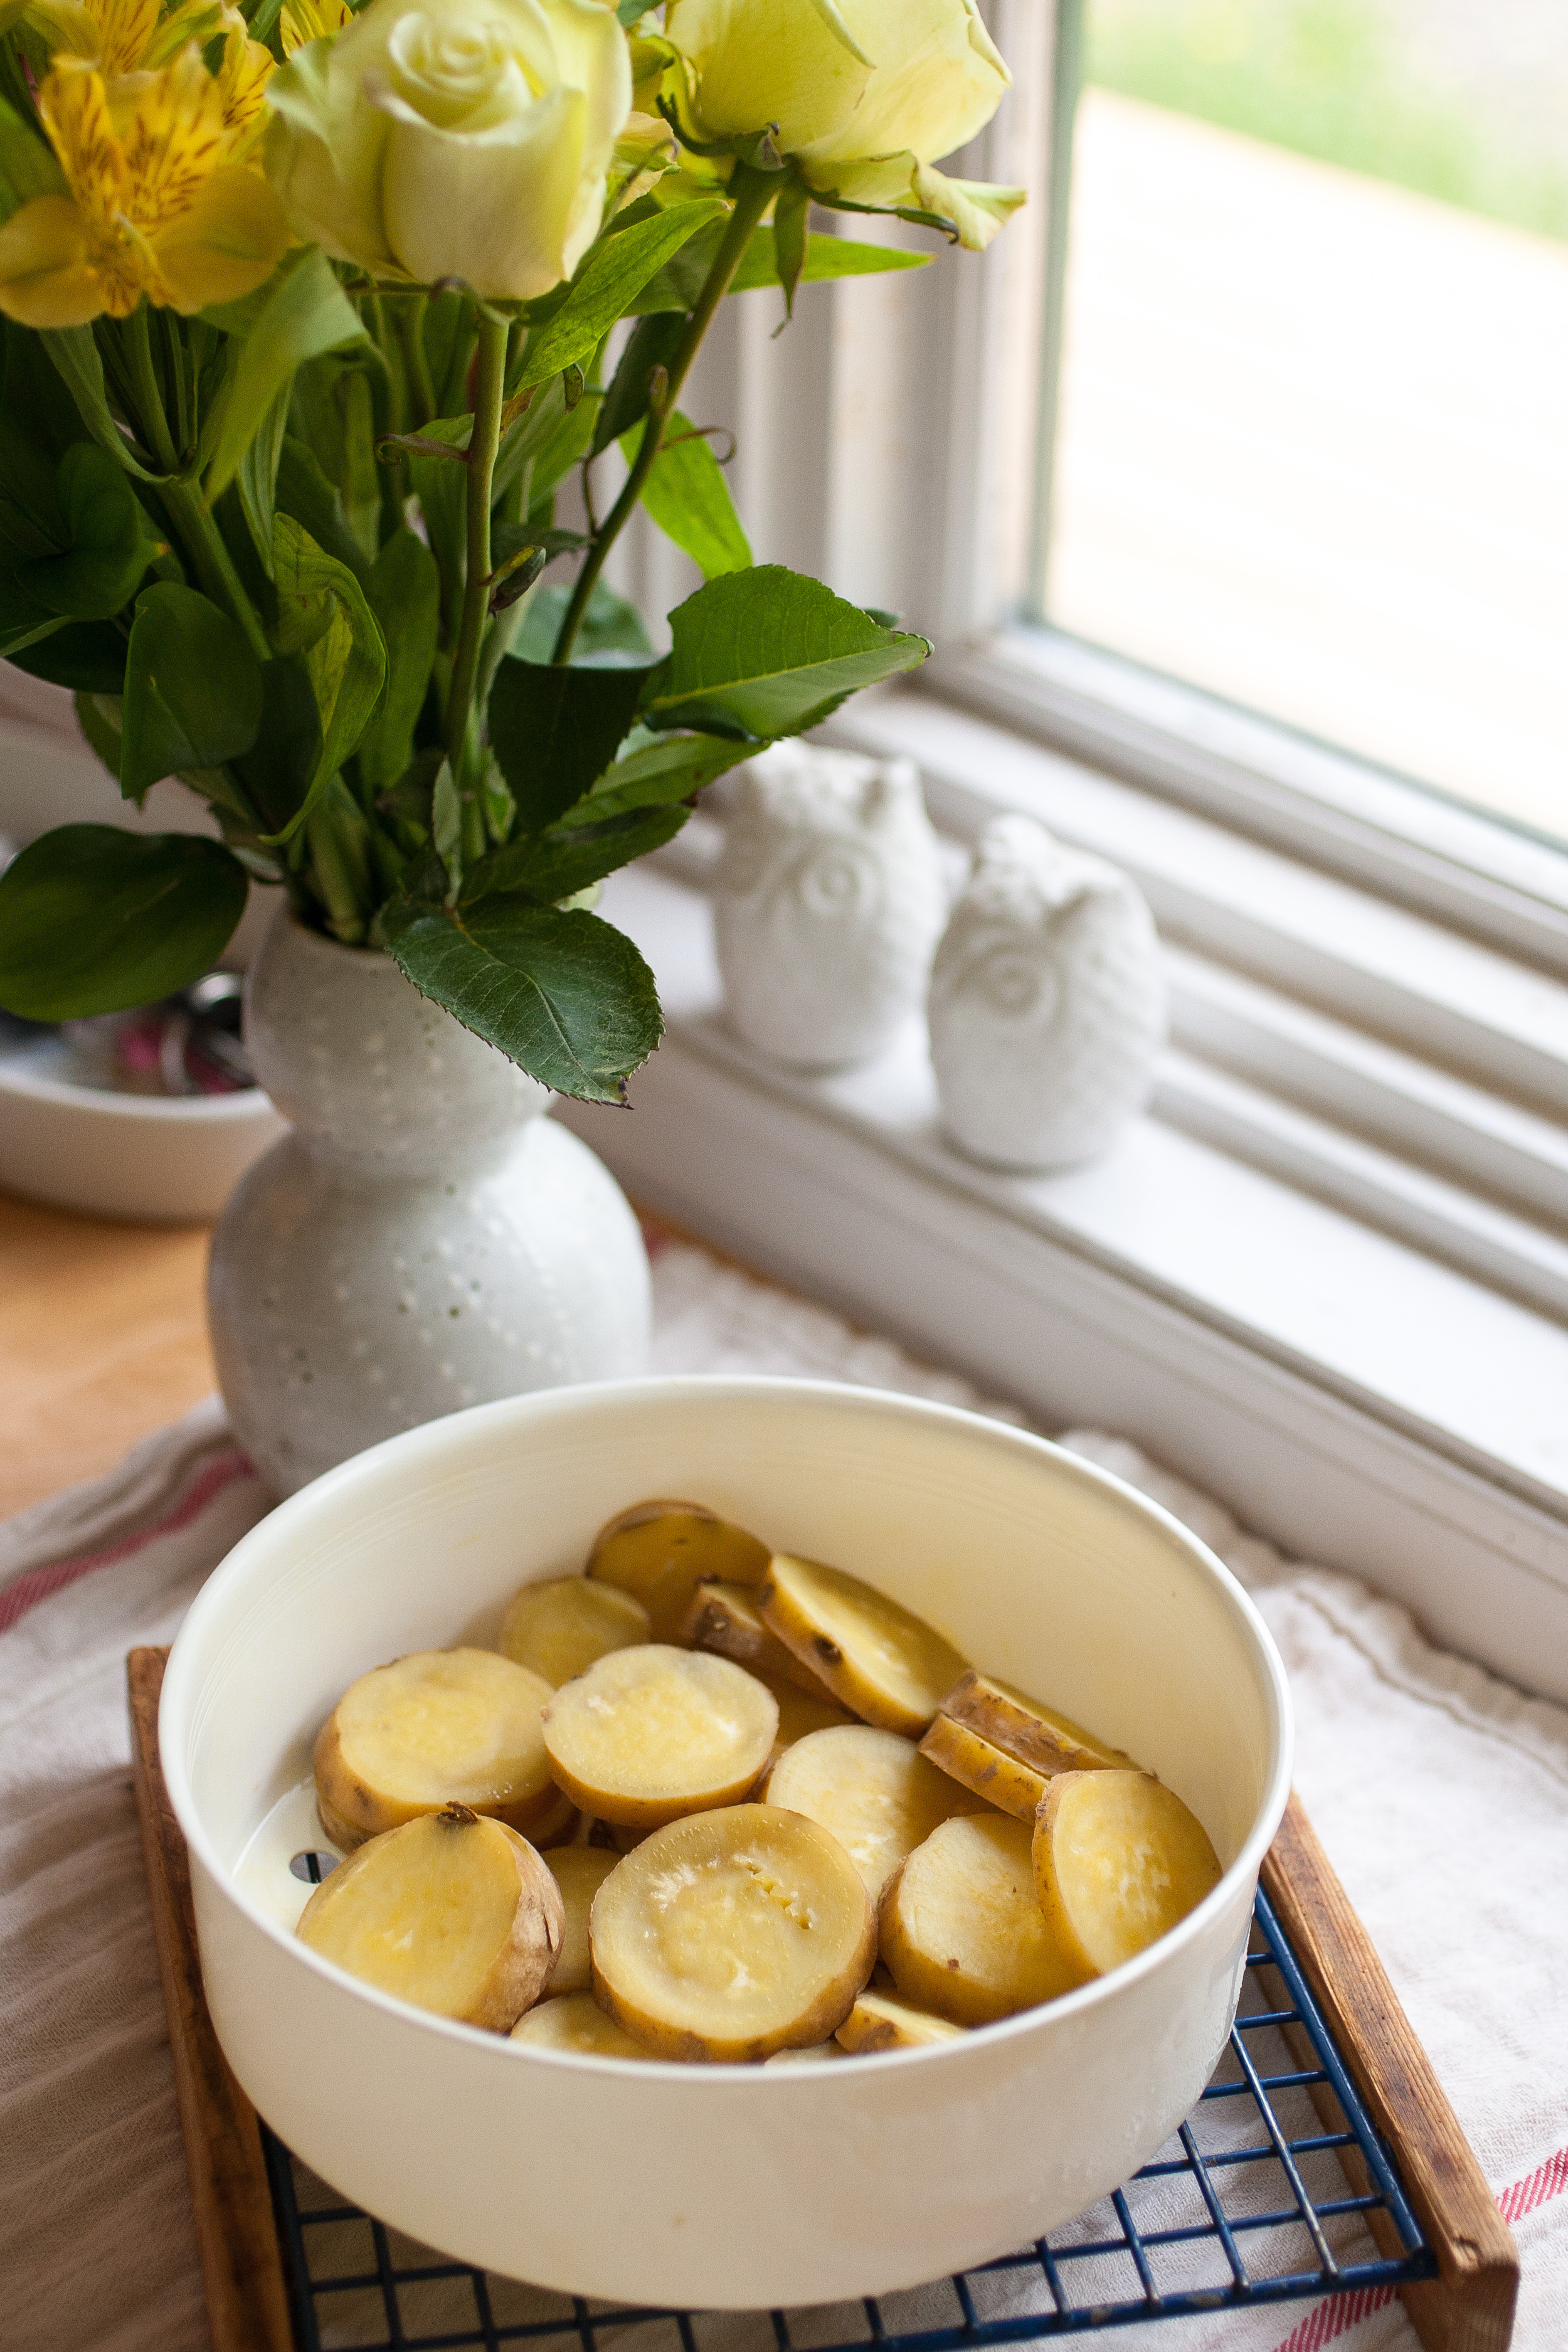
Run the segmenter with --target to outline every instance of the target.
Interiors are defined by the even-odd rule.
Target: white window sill
[[[1016,1399],[1049,1427],[1089,1418],[1120,1429],[1226,1498],[1239,1516],[1295,1552],[1360,1573],[1411,1607],[1434,1636],[1542,1694],[1568,1699],[1568,1333],[1555,1319],[1258,1164],[1258,1155],[1161,1111],[1195,1090],[1214,1101],[1214,1074],[1173,1055],[1156,1108],[1105,1164],[1045,1178],[1010,1178],[971,1165],[940,1138],[929,1062],[918,1029],[878,1064],[849,1075],[812,1078],[762,1066],[724,1028],[694,826],[684,856],[614,877],[604,910],[637,939],[658,973],[669,1028],[656,1060],[633,1082],[630,1115],[557,1107],[638,1198],[761,1266]]]

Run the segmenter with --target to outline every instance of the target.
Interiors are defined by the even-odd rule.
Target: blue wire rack
[[[1246,1987],[1226,2054],[1194,2111],[1157,2158],[1078,2222],[1026,2250],[924,2289],[814,2312],[707,2315],[603,2305],[523,2286],[433,2254],[331,2196],[264,2126],[263,2139],[300,2352],[445,2352],[537,2343],[547,2352],[606,2352],[600,2332],[612,2331],[616,2352],[711,2352],[721,2334],[733,2352],[969,2352],[1125,2325],[1419,2281],[1437,2270],[1387,2148],[1371,2121],[1266,1895],[1258,1894]],[[1320,2118],[1310,2094],[1328,2088],[1346,2125],[1331,2129]],[[1281,2029],[1303,2028],[1317,2063],[1297,2063]],[[1364,2190],[1352,2190],[1340,2156],[1354,2150]],[[1287,2005],[1273,2005],[1258,1970],[1275,1969]],[[1401,2252],[1381,2252],[1368,2223],[1380,2214],[1382,2240]]]

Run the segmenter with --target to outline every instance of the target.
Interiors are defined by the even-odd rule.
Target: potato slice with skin
[[[755,1785],[778,1731],[778,1705],[765,1685],[728,1660],[658,1643],[610,1654],[552,1696],[543,1712],[543,1740],[556,1782],[578,1805],[603,1820],[642,1832],[689,1814],[739,1801]]]
[[[588,1668],[597,1658],[617,1649],[645,1643],[651,1638],[648,1613],[639,1601],[612,1585],[594,1582],[580,1575],[521,1586],[509,1605],[498,1645],[500,1652],[556,1687]]]
[[[367,1841],[316,1888],[295,1930],[306,1946],[378,1990],[439,2014],[504,2033],[541,1993],[556,1962],[564,1932],[564,1907],[555,1879],[530,1844],[506,1824],[456,1803]]]
[[[818,1563],[780,1554],[773,1559],[759,1598],[763,1618],[795,1656],[819,1675],[836,1697],[873,1726],[917,1738],[925,1731],[966,1663],[955,1648],[925,1622],[855,1576]]]
[[[902,1998],[963,2026],[991,2022],[1073,1989],[1089,1972],[1077,1967],[1051,1933],[1036,1894],[1029,1826],[1004,1814],[990,1812],[944,1822],[908,1859],[885,1891],[880,1910],[880,1950]]]
[[[695,1586],[702,1578],[716,1578],[746,1586],[757,1585],[768,1570],[769,1549],[745,1530],[727,1523],[704,1506],[689,1502],[653,1499],[632,1506],[607,1522],[595,1538],[587,1564],[587,1577],[629,1592],[648,1610],[654,1641],[676,1642]]]
[[[820,1701],[837,1706],[825,1682],[810,1667],[802,1664],[763,1620],[753,1588],[706,1578],[697,1586],[680,1628],[680,1638],[693,1646],[729,1657],[773,1685],[784,1681]]]
[[[788,2049],[777,2052],[762,2063],[765,2068],[787,2068],[817,2065],[824,2063],[840,2060],[847,2054],[836,2039],[802,2049]]]
[[[837,2033],[837,2043],[850,2054],[868,2054],[888,2051],[930,2046],[965,2036],[967,2028],[869,1987],[862,1992]]]
[[[628,2031],[662,2056],[717,2063],[748,2063],[782,2049],[816,2046],[837,2031],[877,1959],[875,1917],[862,1882],[841,1845],[816,1823],[771,1806],[748,1804],[711,1811],[660,1828],[621,1863],[595,1895],[590,1921],[595,1997]]]
[[[649,2062],[656,2054],[636,2041],[602,2009],[588,1991],[577,1991],[544,2000],[524,2014],[511,2030],[510,2040],[525,2046],[584,2054]]]
[[[968,1727],[940,1712],[920,1744],[919,1753],[944,1774],[1008,1814],[1032,1823],[1047,1782],[1039,1772],[1002,1751]]]
[[[793,1746],[773,1769],[766,1785],[766,1801],[814,1819],[838,1839],[859,1872],[874,1904],[900,1863],[943,1821],[956,1814],[984,1811],[986,1801],[927,1762],[908,1738],[862,1724],[814,1732]]]
[[[561,1892],[563,1905],[563,1943],[545,1991],[552,1997],[587,1991],[591,1982],[589,1918],[593,1897],[620,1859],[615,1852],[585,1846],[570,1846],[546,1855],[547,1865]]]
[[[998,1678],[971,1669],[942,1699],[941,1712],[973,1730],[994,1746],[1049,1779],[1058,1772],[1113,1769],[1140,1769],[1133,1759],[1102,1740],[1068,1717]]]
[[[1176,1795],[1148,1773],[1103,1770],[1058,1775],[1049,1782],[1034,1832],[1033,1861],[1040,1906],[1060,1945],[1086,1977],[1104,1973],[1143,1949],[1177,1924],[1218,1883],[1222,1867],[1202,1824]]]
[[[367,1839],[453,1801],[504,1821],[525,1834],[560,1816],[560,1793],[552,1782],[539,1717],[551,1687],[528,1670],[489,1651],[462,1648],[414,1654],[362,1675],[344,1695],[319,1734],[313,1758],[322,1827],[333,1843],[351,1850]]]

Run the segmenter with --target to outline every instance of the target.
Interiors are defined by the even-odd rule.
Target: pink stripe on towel
[[[90,1573],[128,1558],[159,1538],[176,1533],[195,1520],[223,1491],[237,1480],[255,1476],[250,1461],[237,1449],[230,1449],[209,1461],[191,1482],[171,1510],[155,1523],[113,1545],[29,1571],[0,1592],[0,1634],[10,1629],[28,1610]]]

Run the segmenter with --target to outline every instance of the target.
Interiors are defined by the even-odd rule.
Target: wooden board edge
[[[1261,1872],[1261,1882],[1372,2119],[1389,2147],[1439,2268],[1436,2281],[1400,2291],[1426,2352],[1508,2352],[1520,2277],[1517,2250],[1483,2173],[1358,1915],[1327,1858],[1299,1799],[1293,1794]]]
[[[210,2021],[202,1983],[185,1844],[164,1788],[158,1748],[158,1706],[168,1650],[139,1647],[126,1658],[134,1783],[213,2352],[294,2352],[295,2342],[257,2114],[227,2066]]]

